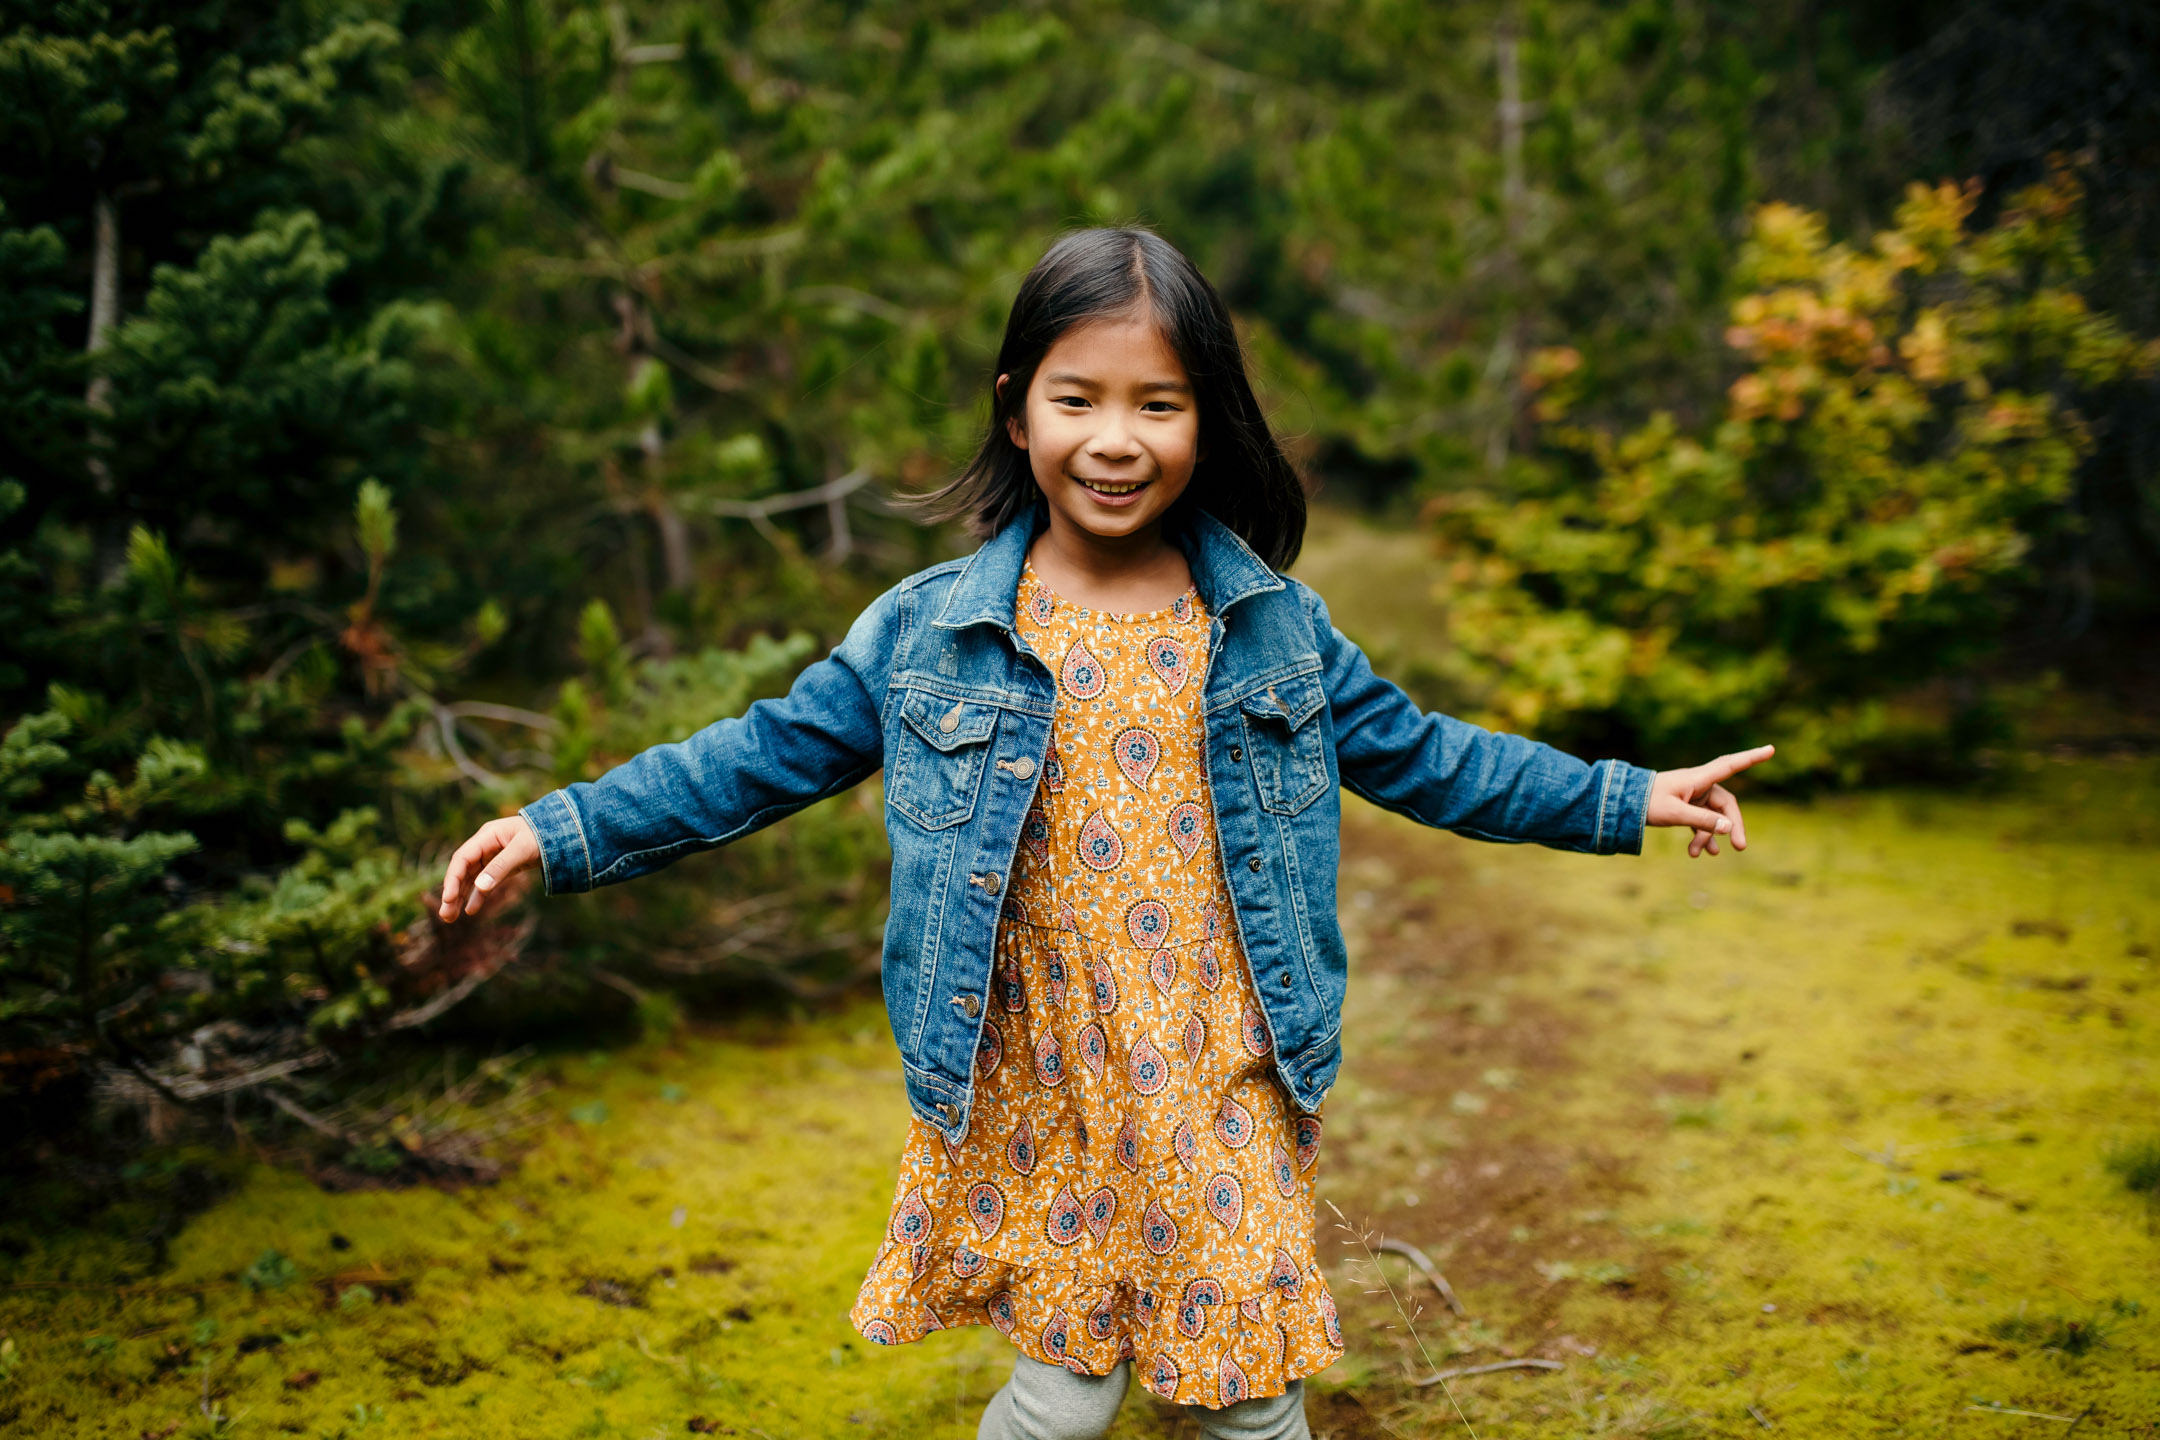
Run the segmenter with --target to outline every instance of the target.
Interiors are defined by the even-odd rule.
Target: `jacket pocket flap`
[[[1326,702],[1325,690],[1316,675],[1306,674],[1275,682],[1242,698],[1241,707],[1246,714],[1258,718],[1280,718],[1292,731],[1301,728]]]
[[[997,720],[998,707],[978,702],[952,701],[923,691],[909,691],[900,711],[904,720],[923,740],[940,751],[951,751],[962,746],[984,743],[991,737]]]

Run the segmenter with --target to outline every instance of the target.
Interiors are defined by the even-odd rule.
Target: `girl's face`
[[[1051,346],[1033,375],[1020,416],[1007,423],[1012,443],[1028,452],[1034,479],[1048,501],[1053,525],[1065,524],[1094,539],[1114,542],[1159,531],[1162,518],[1187,487],[1199,456],[1199,419],[1193,388],[1184,366],[1149,316],[1110,316],[1072,327]],[[1000,394],[1011,377],[998,377]]]

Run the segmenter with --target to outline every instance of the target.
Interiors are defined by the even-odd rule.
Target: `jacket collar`
[[[985,622],[1010,632],[1014,627],[1017,585],[1028,548],[1045,523],[1046,507],[1038,501],[979,548],[961,571],[933,625],[953,630]],[[1235,603],[1258,594],[1283,590],[1286,584],[1231,530],[1205,511],[1193,509],[1169,537],[1185,554],[1196,591],[1208,613],[1220,617]]]

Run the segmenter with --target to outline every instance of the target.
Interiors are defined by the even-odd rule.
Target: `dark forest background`
[[[447,851],[480,820],[779,691],[887,583],[964,545],[899,503],[947,475],[974,442],[1004,307],[1043,245],[1068,226],[1144,221],[1190,252],[1236,307],[1265,396],[1320,501],[1428,532],[1447,632],[1382,658],[1424,702],[1561,743],[1666,765],[1776,733],[1787,785],[1984,781],[2009,745],[2149,736],[2160,560],[2160,10],[2134,3],[1366,3],[1034,4],[361,0],[0,4],[0,1127],[53,1187],[20,1190],[27,1204],[142,1183],[129,1148],[212,1128],[336,1177],[489,1174],[489,1110],[517,1092],[513,1068],[474,1069],[451,1107],[402,1104],[399,1077],[443,1051],[656,1026],[721,993],[825,994],[874,971],[884,852],[876,804],[846,798],[657,881],[442,932],[421,908]]]

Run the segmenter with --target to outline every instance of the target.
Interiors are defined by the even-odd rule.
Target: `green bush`
[[[1985,657],[2001,632],[2036,537],[2077,521],[2066,509],[2075,469],[2091,443],[2077,400],[2152,365],[2155,357],[2081,297],[2076,181],[2066,172],[2024,193],[1992,229],[1971,230],[1972,188],[1912,186],[1892,228],[1861,249],[1828,242],[1819,217],[1782,204],[1758,212],[1728,340],[1752,366],[1729,389],[1727,419],[1706,437],[1687,434],[1667,415],[1619,438],[1563,423],[1578,356],[1547,351],[1537,366],[1550,437],[1575,459],[1546,465],[1519,493],[1469,492],[1436,506],[1449,564],[1455,675],[1500,725],[1562,736],[1627,731],[1645,756],[1670,761],[1772,739],[1780,745],[1780,775],[1858,774],[1871,754],[1902,739],[1936,747],[1956,740],[1956,717],[1945,709],[1900,713],[1897,702]]]

